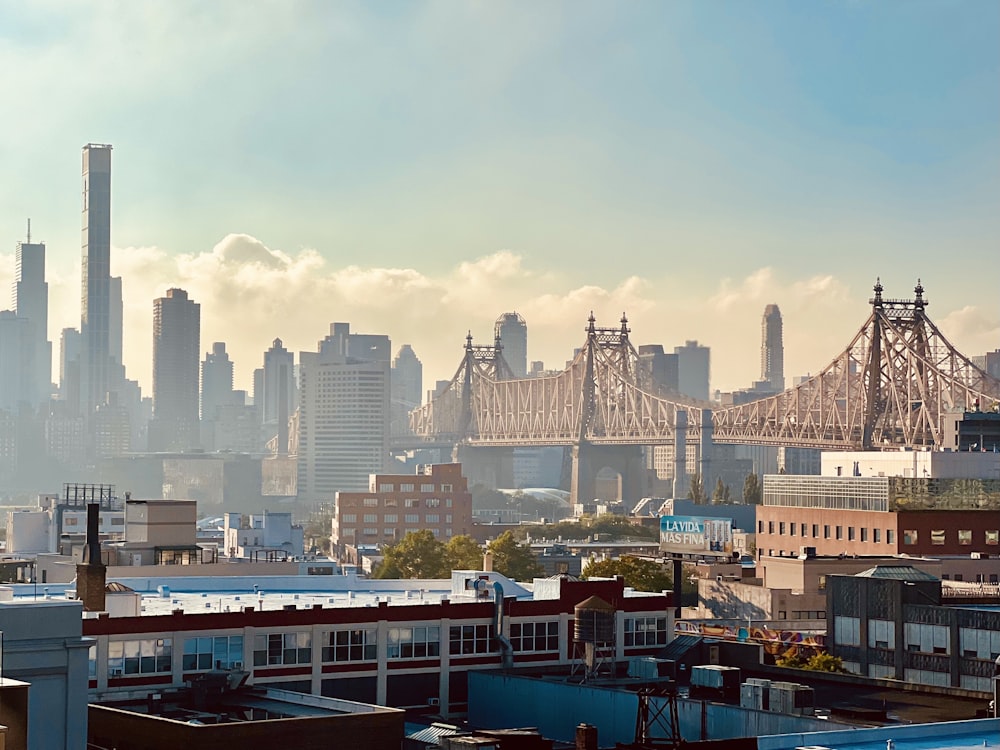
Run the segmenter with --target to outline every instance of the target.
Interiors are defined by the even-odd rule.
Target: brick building
[[[337,492],[332,529],[333,548],[340,559],[352,562],[352,553],[360,545],[382,545],[394,543],[410,532],[428,529],[443,540],[472,532],[472,498],[460,464],[438,464],[419,467],[417,473],[412,475],[371,474],[368,492]]]

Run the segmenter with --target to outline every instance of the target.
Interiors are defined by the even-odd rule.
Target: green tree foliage
[[[563,521],[555,524],[522,526],[514,531],[516,537],[523,540],[528,533],[534,538],[580,540],[599,534],[609,540],[658,540],[659,536],[658,527],[646,526],[632,522],[628,517],[609,514],[603,514],[599,516],[582,518],[578,521]]]
[[[729,486],[723,483],[721,477],[718,477],[716,485],[713,493],[712,500],[713,504],[731,504],[731,492]]]
[[[659,563],[630,556],[623,556],[616,559],[612,559],[592,562],[583,570],[582,577],[587,578],[596,577],[609,578],[619,575],[623,576],[625,585],[640,591],[659,592],[673,589],[672,574],[667,567]]]
[[[762,498],[762,487],[758,475],[752,472],[746,476],[744,483],[743,492],[744,503],[750,505],[760,505]]]
[[[702,476],[697,472],[691,476],[688,494],[688,498],[697,504],[705,504],[707,499],[702,482]]]
[[[776,659],[776,665],[782,667],[834,673],[844,672],[842,659],[822,651],[807,656],[796,651],[792,650]]]
[[[380,579],[399,578],[446,578],[450,576],[450,567],[447,559],[445,545],[438,540],[429,529],[408,533],[397,543],[384,549],[383,561],[372,576]]]
[[[543,570],[532,554],[529,546],[520,544],[512,532],[506,531],[488,543],[487,550],[493,554],[493,569],[509,578],[520,581],[525,581],[542,574]]]
[[[451,538],[445,546],[445,557],[450,570],[480,570],[483,564],[483,549],[480,544],[468,535],[458,535]]]

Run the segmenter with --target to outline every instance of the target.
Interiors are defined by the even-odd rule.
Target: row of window
[[[778,521],[767,521],[767,534],[787,535],[792,537],[833,539],[840,540],[845,539],[845,527],[841,525],[812,524]],[[882,543],[883,529],[877,528],[847,526],[846,531],[846,541]],[[970,546],[974,543],[974,529],[957,530],[956,537],[957,545]],[[944,546],[948,541],[948,532],[942,529],[929,531],[931,545]],[[919,530],[903,530],[902,535],[902,545],[917,545],[919,541]],[[984,544],[989,545],[1000,545],[1000,530],[984,530]],[[891,529],[884,529],[885,544],[895,544],[895,531]],[[765,534],[765,522],[761,519],[758,523],[758,533]]]
[[[452,483],[441,483],[439,491],[434,483],[421,483],[420,488],[420,492],[433,492],[437,491],[444,492],[451,492],[453,487]],[[380,483],[378,486],[378,492],[392,492],[396,491],[394,483]],[[411,492],[415,490],[415,483],[399,483],[398,492]]]
[[[344,537],[355,537],[360,530],[361,535],[375,537],[379,536],[379,527],[363,527],[360,529],[353,527],[346,527],[340,530],[340,535]],[[393,528],[382,528],[382,536],[388,538],[393,539],[410,533],[414,533],[420,530],[419,528],[407,528],[403,529]],[[453,530],[450,526],[444,529],[444,534],[447,538],[453,536]],[[435,538],[441,536],[441,530],[437,528],[430,529]]]
[[[362,514],[362,523],[399,523],[399,514],[385,514],[381,517],[377,514]],[[423,521],[427,523],[440,523],[441,514],[434,513],[430,513],[423,516]],[[421,516],[417,514],[405,514],[403,517],[405,523],[421,523]],[[342,523],[346,524],[353,523],[357,523],[358,518],[357,514],[344,514],[341,518]],[[445,523],[452,523],[453,514],[444,514]]]

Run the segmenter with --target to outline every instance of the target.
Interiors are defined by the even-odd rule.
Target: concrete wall
[[[598,728],[598,745],[604,747],[634,741],[638,694],[621,689],[612,689],[489,672],[469,672],[469,721],[472,726],[492,729],[534,726],[546,737],[572,743],[576,726],[582,722]],[[725,739],[791,732],[806,732],[829,729],[831,722],[754,710],[702,701],[678,699],[678,712],[682,737],[688,741],[703,739]]]

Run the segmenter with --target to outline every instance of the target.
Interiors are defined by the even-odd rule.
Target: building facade
[[[150,426],[149,450],[154,451],[170,451],[190,449],[199,446],[199,363],[200,341],[200,305],[189,299],[186,291],[174,288],[167,291],[165,296],[154,301],[153,392],[153,421]]]
[[[27,374],[27,381],[31,386],[28,394],[33,408],[45,402],[51,397],[52,371],[52,346],[48,338],[48,285],[45,279],[45,261],[46,247],[44,243],[31,243],[29,221],[29,234],[26,242],[17,243],[15,254],[15,274],[13,308],[17,317],[30,321],[32,329],[30,333],[34,351],[30,362],[24,362],[31,367]]]
[[[527,327],[524,318],[516,312],[500,314],[495,323],[495,339],[502,347],[502,355],[516,377],[527,377]]]
[[[98,405],[103,402],[109,389],[110,355],[110,277],[111,187],[111,145],[89,144],[83,147],[83,238],[81,336],[81,407],[85,416],[92,414]]]
[[[362,491],[367,488],[369,475],[383,471],[389,456],[390,412],[390,368],[387,337],[359,336],[350,333],[347,323],[333,323],[329,336],[319,343],[318,352],[300,352],[300,371],[297,444],[298,498],[310,502],[331,501],[338,491]],[[385,353],[384,358],[364,359],[349,352],[380,357]]]
[[[674,352],[678,359],[678,389],[681,393],[690,397],[704,401],[709,400],[710,386],[710,347],[699,345],[697,341],[687,341],[684,346],[675,347]]]
[[[226,344],[222,342],[213,342],[212,351],[206,354],[201,366],[201,417],[203,421],[215,420],[217,416],[217,411],[219,407],[235,404],[235,394],[233,388],[233,364],[226,350]]]
[[[453,536],[470,534],[472,530],[472,498],[460,464],[426,465],[414,475],[371,475],[367,492],[337,492],[331,536],[334,550],[342,559],[356,562],[349,549],[367,545],[381,546],[395,543],[408,533],[423,530],[430,530],[437,537],[445,541]]]

